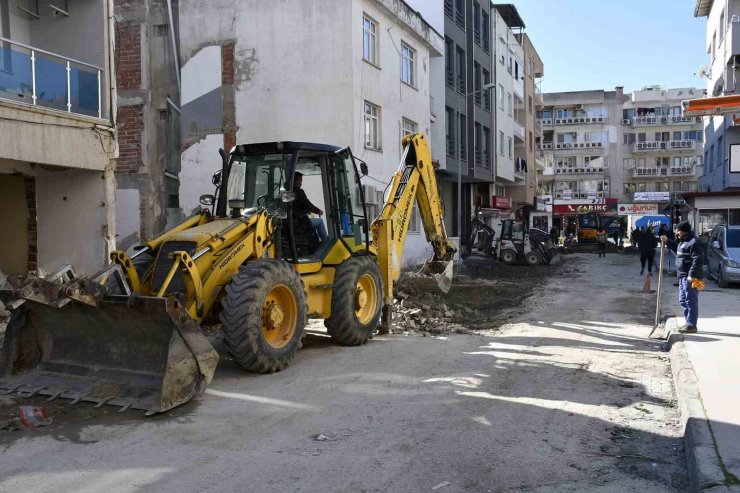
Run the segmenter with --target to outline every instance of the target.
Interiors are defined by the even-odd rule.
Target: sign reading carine
[[[653,202],[657,202],[666,201],[670,200],[670,192],[635,192],[633,199],[634,201]]]
[[[618,204],[617,213],[622,216],[627,215],[658,215],[658,204]]]

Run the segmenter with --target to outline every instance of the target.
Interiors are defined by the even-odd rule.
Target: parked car
[[[729,283],[736,282],[740,282],[740,226],[731,226],[721,225],[712,229],[707,247],[707,264],[709,277],[716,279],[720,287],[728,287]]]

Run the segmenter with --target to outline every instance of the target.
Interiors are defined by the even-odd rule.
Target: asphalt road
[[[84,410],[45,428],[0,433],[0,491],[170,491],[341,492],[582,491],[683,491],[686,487],[684,452],[666,356],[655,342],[645,339],[651,328],[654,296],[638,293],[642,285],[637,258],[615,254],[600,260],[593,254],[570,255],[558,273],[527,300],[518,321],[494,332],[426,338],[416,334],[378,337],[365,347],[339,348],[320,336],[310,336],[290,369],[273,375],[246,375],[228,362],[221,365],[207,394],[172,412],[148,418],[132,412],[84,416]]]

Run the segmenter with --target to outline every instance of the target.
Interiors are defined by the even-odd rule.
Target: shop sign
[[[566,189],[561,192],[562,194],[562,198],[565,200],[570,200],[572,197],[572,192],[570,189]]]
[[[670,197],[670,192],[634,192],[633,201],[654,202],[669,201]]]
[[[617,211],[618,215],[622,216],[631,215],[639,215],[643,216],[650,215],[658,215],[658,204],[618,204]]]
[[[492,207],[498,209],[511,209],[511,197],[503,196],[492,196]]]
[[[613,213],[616,212],[617,206],[616,199],[607,199],[602,203],[580,204],[575,204],[571,203],[567,204],[557,204],[553,206],[553,213],[562,215],[577,214],[583,214],[591,212],[595,212],[603,214]]]

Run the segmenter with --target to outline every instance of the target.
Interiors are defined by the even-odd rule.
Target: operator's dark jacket
[[[676,241],[668,239],[667,244],[669,248],[676,252],[676,268],[678,277],[689,277],[699,279],[703,278],[703,254],[704,246],[692,231],[682,240]]]
[[[300,218],[306,217],[310,213],[320,214],[320,209],[311,203],[307,197],[306,193],[301,187],[295,190],[296,197],[293,203],[293,213],[295,217]]]

